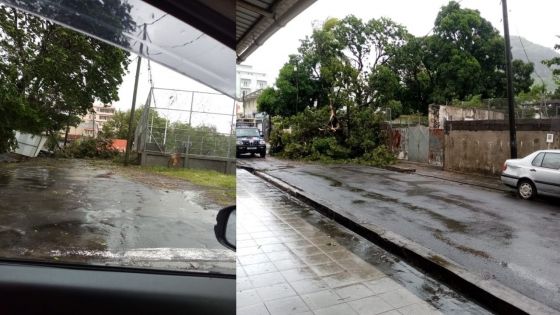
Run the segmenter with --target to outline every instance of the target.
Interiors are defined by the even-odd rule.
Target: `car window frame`
[[[544,152],[540,152],[532,159],[531,164],[532,166],[539,167],[543,167],[541,166],[544,159],[544,156],[547,154]],[[535,162],[541,155],[542,157],[537,165]]]

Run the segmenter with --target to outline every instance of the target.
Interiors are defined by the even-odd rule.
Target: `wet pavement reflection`
[[[84,160],[58,160],[54,159],[12,164],[0,164],[0,257],[6,258],[42,260],[64,262],[131,266],[200,271],[205,272],[211,270],[230,273],[234,272],[234,254],[218,243],[214,235],[213,227],[219,206],[201,202],[196,193],[188,190],[161,189],[133,181]]]
[[[373,244],[280,191],[269,184],[243,170],[237,170],[237,207],[238,211],[237,230],[237,308],[239,314],[440,314],[487,314],[487,311]]]

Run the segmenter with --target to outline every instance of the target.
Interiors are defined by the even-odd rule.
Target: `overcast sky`
[[[268,73],[269,79],[273,84],[279,70],[288,59],[289,54],[297,53],[299,45],[299,40],[311,34],[313,21],[323,21],[329,17],[343,18],[347,15],[352,14],[364,20],[385,16],[405,26],[409,32],[417,36],[424,36],[431,30],[439,9],[449,1],[441,0],[391,0],[387,1],[373,0],[317,0],[314,4],[295,18],[275,34],[246,60],[245,64],[253,65],[255,69]],[[552,48],[555,44],[560,42],[556,35],[560,35],[560,25],[558,21],[560,10],[560,0],[508,0],[510,35],[520,35],[535,43]],[[460,0],[460,6],[479,10],[484,18],[488,20],[503,34],[502,7],[500,0]]]
[[[415,36],[424,36],[432,29],[435,18],[440,8],[449,2],[444,0],[392,0],[388,1],[358,0],[319,0],[282,28],[246,60],[245,64],[253,65],[256,71],[267,72],[270,83],[274,83],[279,70],[287,60],[289,54],[296,53],[300,43],[299,40],[311,34],[313,22],[321,22],[330,17],[342,18],[347,15],[353,14],[365,20],[385,16],[403,25]],[[557,21],[560,7],[560,0],[508,0],[510,31],[511,35],[520,35],[533,42],[551,48],[560,41],[556,36],[560,34],[560,25]],[[216,92],[209,88],[180,74],[152,62],[153,80],[155,87]],[[479,10],[484,18],[490,21],[503,34],[502,9],[500,0],[462,0],[461,6]],[[136,60],[129,65],[129,72],[119,90],[120,101],[114,103],[118,109],[127,110],[131,107]],[[149,90],[149,78],[147,68],[147,60],[143,59],[140,75],[137,104],[144,104]],[[192,122],[214,122],[224,132],[230,125],[229,120],[223,116],[199,117]],[[232,100],[228,98],[224,100],[220,99],[217,105],[211,105],[217,101],[210,102],[206,101],[205,110],[217,110],[230,113]],[[167,105],[169,95],[165,95],[160,102],[161,105]],[[188,109],[188,97],[178,97],[185,100],[182,108]],[[186,119],[186,114],[182,114],[181,119]],[[231,100],[231,104],[226,104]]]
[[[234,100],[226,96],[202,93],[195,93],[194,100],[191,92],[156,90],[154,93],[157,107],[162,109],[158,110],[160,116],[166,117],[172,121],[189,122],[189,113],[184,111],[190,109],[191,99],[194,101],[193,111],[221,113],[218,115],[210,115],[194,113],[191,121],[193,126],[208,125],[214,125],[221,133],[229,133],[231,126],[231,116],[226,115],[232,113]],[[202,84],[157,63],[150,62],[153,83],[155,88],[162,88],[214,93],[220,93]],[[128,68],[128,74],[123,78],[123,82],[119,89],[119,101],[112,103],[116,108],[123,111],[130,110],[132,102],[134,83],[137,62],[136,55],[132,54],[133,59]],[[150,88],[148,65],[147,59],[142,59],[137,94],[136,108],[145,104]],[[167,110],[168,107],[179,111]]]

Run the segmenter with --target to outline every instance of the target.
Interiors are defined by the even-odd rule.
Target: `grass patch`
[[[187,181],[199,187],[207,188],[206,193],[209,198],[224,206],[234,204],[236,199],[236,176],[221,173],[216,171],[178,168],[170,168],[158,166],[150,167],[145,167],[137,166],[140,170],[165,176],[176,178]]]
[[[158,166],[152,167],[141,167],[141,169],[156,173],[181,179],[188,181],[196,185],[205,187],[218,188],[230,190],[233,190],[235,196],[236,180],[235,175],[229,175],[209,170],[186,169],[182,168],[170,168]]]

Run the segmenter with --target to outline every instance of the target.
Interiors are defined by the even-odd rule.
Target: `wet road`
[[[472,272],[486,279],[494,279],[506,286],[560,311],[560,202],[556,199],[521,201],[513,193],[495,191],[412,174],[404,174],[368,167],[340,165],[323,166],[267,159],[242,159],[241,163],[251,166],[303,191],[315,200],[340,210],[364,225],[370,223],[403,236],[448,258]]]
[[[410,266],[382,249],[282,192],[259,178],[243,170],[237,170],[238,233],[237,310],[241,314],[338,314],[489,314],[484,309]]]
[[[214,235],[213,227],[219,206],[202,202],[197,192],[185,189],[162,189],[135,182],[83,160],[39,160],[13,164],[0,164],[0,257],[6,257],[71,262],[196,270],[202,271],[213,270],[234,273],[234,254],[218,243]]]

